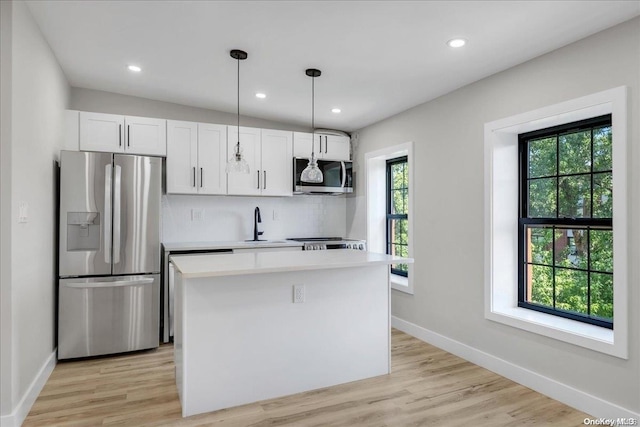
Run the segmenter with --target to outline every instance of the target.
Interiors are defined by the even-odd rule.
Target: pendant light
[[[230,55],[232,58],[237,60],[237,136],[238,140],[233,154],[229,159],[226,166],[226,173],[240,173],[249,174],[250,170],[249,165],[242,154],[242,150],[240,146],[240,70],[240,61],[245,60],[248,56],[245,51],[235,49],[231,50]]]
[[[301,182],[318,183],[323,183],[323,173],[318,167],[317,160],[315,156],[315,133],[312,136],[312,148],[311,157],[307,166],[301,173]],[[314,112],[315,92],[314,88],[315,78],[321,76],[321,71],[317,69],[307,69],[305,72],[307,76],[312,77],[312,133],[315,129]]]

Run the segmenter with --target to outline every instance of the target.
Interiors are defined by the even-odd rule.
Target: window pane
[[[553,241],[553,229],[550,227],[529,227],[528,230],[528,262],[539,264],[553,265],[552,255]]]
[[[593,170],[595,171],[612,170],[612,139],[611,126],[607,126],[605,127],[597,128],[593,129]]]
[[[528,265],[528,276],[530,279],[528,282],[528,301],[546,306],[553,307],[553,268],[544,266]]]
[[[407,238],[408,232],[408,224],[406,219],[391,219],[392,229],[391,237],[392,239],[392,243],[407,244],[409,239]]]
[[[583,314],[587,314],[587,287],[588,272],[559,268],[555,268],[556,304],[556,308],[575,312]]]
[[[400,274],[404,273],[405,276],[408,271],[408,265],[406,264],[393,264],[391,265],[392,273]]]
[[[529,149],[529,177],[539,177],[556,175],[556,137],[550,137],[536,140],[531,140],[528,145]]]
[[[576,228],[571,229],[557,228],[555,236],[555,265],[560,266],[574,268],[588,269],[588,253],[587,230]]]
[[[534,218],[543,218],[556,217],[556,178],[544,178],[529,181],[529,217]]]
[[[605,274],[591,273],[591,315],[606,318],[613,318],[613,275]]]
[[[591,131],[581,131],[558,136],[559,148],[559,174],[567,174],[589,172],[591,171]]]
[[[406,163],[397,163],[391,165],[392,183],[392,189],[399,189],[406,188],[407,186],[405,169]]]
[[[593,218],[612,218],[612,174],[610,173],[593,174]]]
[[[610,230],[590,230],[590,244],[591,248],[590,257],[591,264],[590,269],[594,271],[613,272],[613,232]]]
[[[591,193],[591,179],[590,175],[580,175],[578,176],[563,177],[559,179],[559,211],[558,213],[559,217],[578,218],[587,218],[591,216],[590,211],[591,205],[590,201]]]

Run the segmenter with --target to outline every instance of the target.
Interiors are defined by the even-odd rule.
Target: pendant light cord
[[[237,61],[237,134],[238,138],[236,150],[236,154],[240,154],[240,131],[239,127],[240,123],[240,77],[239,71],[240,67],[240,59],[238,56]]]
[[[315,114],[314,110],[315,104],[315,76],[312,76],[312,158],[316,157],[315,156],[315,138],[314,131],[315,127],[314,118]]]

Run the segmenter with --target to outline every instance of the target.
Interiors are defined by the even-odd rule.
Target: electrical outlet
[[[193,208],[191,211],[191,220],[194,221],[202,221],[204,216],[204,209],[200,208],[196,209],[197,208]]]
[[[273,215],[272,217],[274,221],[279,221],[280,219],[279,213],[278,210],[274,209],[273,211]]]
[[[304,303],[305,301],[305,288],[303,284],[298,284],[300,285],[294,285],[293,288],[293,302],[296,303]]]

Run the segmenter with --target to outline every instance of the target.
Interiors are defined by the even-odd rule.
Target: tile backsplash
[[[253,239],[253,215],[256,206],[260,208],[262,220],[258,230],[265,232],[260,238],[269,240],[295,237],[346,236],[346,197],[340,196],[253,197],[171,195],[164,195],[162,199],[162,238],[163,242],[228,241]]]

